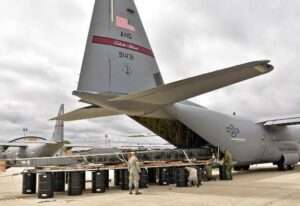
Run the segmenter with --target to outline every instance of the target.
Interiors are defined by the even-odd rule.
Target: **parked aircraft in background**
[[[64,122],[60,118],[64,113],[64,105],[61,105],[58,114],[58,118],[56,122],[55,127],[52,138],[48,139],[42,137],[30,136],[23,137],[12,140],[7,143],[0,143],[0,159],[11,159],[22,158],[43,157],[50,157],[56,155],[62,154],[64,150],[68,150],[75,146],[70,144],[64,144]]]
[[[62,119],[68,121],[125,114],[174,145],[181,148],[197,147],[208,143],[223,150],[229,150],[237,163],[236,168],[248,169],[251,164],[272,162],[282,169],[291,168],[299,161],[299,145],[300,141],[299,129],[288,126],[300,123],[300,118],[278,118],[255,122],[215,112],[187,100],[187,99],[210,92],[235,83],[268,73],[273,70],[273,66],[266,60],[250,62],[209,73],[167,84],[164,83],[153,52],[151,48],[137,10],[133,0],[96,0],[79,82],[77,90],[72,93],[79,97],[81,102],[86,102],[88,106],[63,115]]]

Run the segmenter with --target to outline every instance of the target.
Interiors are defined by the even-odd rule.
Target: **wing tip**
[[[268,60],[263,60],[255,62],[256,64],[256,66],[254,66],[254,69],[261,73],[267,73],[272,71],[273,69],[274,71],[274,66],[271,64],[269,63],[272,61]]]

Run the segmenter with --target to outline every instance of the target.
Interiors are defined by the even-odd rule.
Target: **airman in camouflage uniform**
[[[224,160],[223,164],[225,172],[225,179],[227,180],[231,180],[232,178],[232,174],[233,162],[231,153],[227,150],[226,150],[224,154]]]
[[[198,178],[198,170],[192,167],[185,167],[185,171],[186,169],[189,173],[188,180],[188,185],[191,186],[195,186],[199,187],[201,183]]]
[[[138,162],[138,158],[136,156],[134,152],[133,152],[128,155],[128,162],[129,180],[129,194],[132,194],[132,190],[134,186],[136,196],[137,195],[142,193],[139,192],[139,183],[141,170]]]

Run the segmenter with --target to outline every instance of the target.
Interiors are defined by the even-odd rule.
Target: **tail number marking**
[[[118,54],[119,58],[125,58],[130,60],[134,60],[134,55],[129,53],[121,52],[121,50]]]
[[[132,34],[127,32],[124,32],[122,31],[120,36],[128,39],[132,39]]]

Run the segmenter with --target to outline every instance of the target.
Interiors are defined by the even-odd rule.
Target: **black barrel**
[[[177,168],[176,171],[176,187],[187,187],[188,185],[188,172],[183,168]]]
[[[95,193],[104,193],[106,190],[107,174],[107,172],[103,170],[101,171],[96,171],[92,173],[92,192]]]
[[[141,169],[140,179],[139,184],[139,188],[147,188],[148,186],[149,179],[148,175],[148,171],[147,170],[143,168],[144,169]]]
[[[115,186],[119,186],[120,184],[120,180],[121,170],[114,170],[114,180]]]
[[[220,180],[226,180],[226,178],[225,167],[222,165],[220,165],[219,168],[219,176]]]
[[[175,184],[176,182],[176,168],[172,168],[174,167],[170,168],[169,169],[169,184]]]
[[[36,174],[32,173],[26,173],[24,174],[23,175],[23,184],[22,193],[25,194],[35,194],[36,192]]]
[[[86,188],[86,173],[87,172],[83,171],[81,173],[81,182],[82,190],[85,190]]]
[[[169,185],[169,169],[167,168],[159,168],[159,184],[162,185]]]
[[[206,170],[205,172],[205,167],[201,166],[199,166],[197,167],[198,173],[198,179],[202,181],[200,182],[205,181],[207,180]]]
[[[104,170],[105,180],[105,185],[108,190],[109,187],[109,170]]]
[[[51,173],[41,173],[43,174],[39,174],[38,191],[38,198],[45,199],[49,198],[53,198],[54,196],[54,189],[53,178],[53,174]]]
[[[68,195],[72,196],[81,195],[83,190],[82,183],[82,176],[83,176],[82,172],[69,172],[68,179]]]
[[[65,183],[68,184],[69,177],[69,173],[67,171],[65,174]]]
[[[202,185],[203,175],[203,168],[201,166],[197,166],[195,167],[197,170],[197,175],[199,183],[199,185]]]
[[[230,171],[227,175],[226,170],[227,169],[228,169],[226,166],[222,165],[220,165],[219,168],[219,174],[220,180],[232,180],[232,174]]]
[[[126,169],[122,170],[120,170],[120,188],[123,190],[128,190],[129,188],[129,171]]]
[[[65,172],[55,172],[57,173],[53,173],[54,191],[55,192],[65,192]]]
[[[149,184],[156,184],[157,174],[157,168],[148,168],[148,174],[149,180]]]

